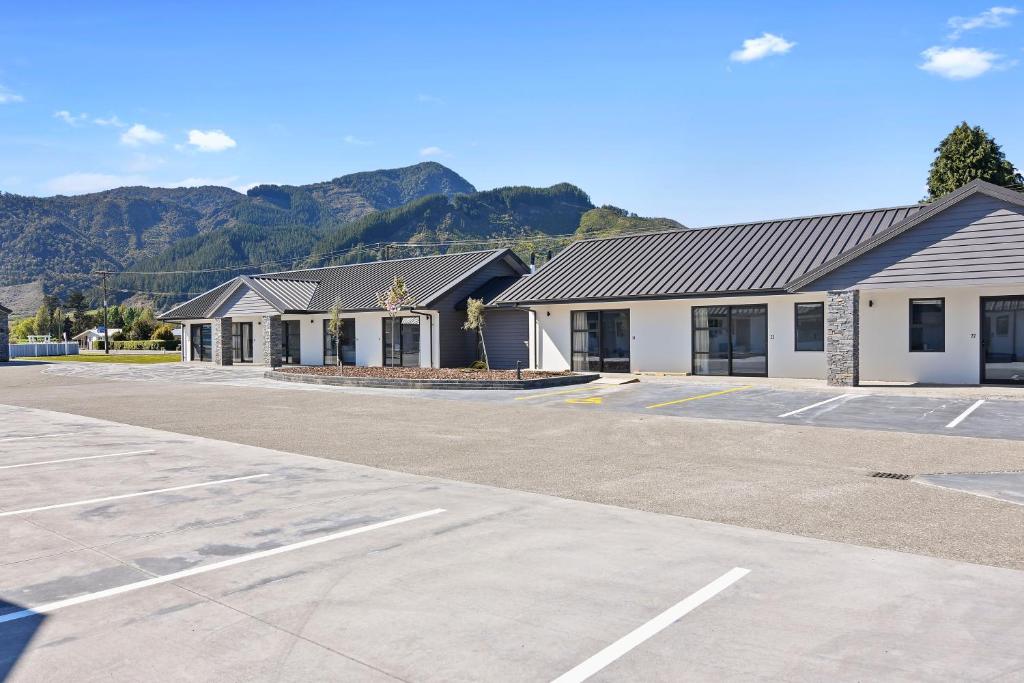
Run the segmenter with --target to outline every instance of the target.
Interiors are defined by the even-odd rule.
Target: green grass
[[[64,361],[110,363],[153,364],[175,362],[180,361],[180,354],[113,354],[109,355],[103,354],[82,354],[80,355],[72,355],[18,358],[13,360],[23,360],[48,362],[53,361],[60,362]]]

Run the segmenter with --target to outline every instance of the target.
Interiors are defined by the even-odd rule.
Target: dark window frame
[[[769,312],[767,304],[719,304],[713,305],[691,306],[690,312],[691,340],[691,373],[696,376],[763,377],[770,377],[770,335]],[[698,329],[709,330],[711,329],[696,326],[697,310],[707,308],[726,308],[729,342],[728,375],[697,375],[696,370],[697,364],[696,337]],[[753,308],[764,308],[765,354],[765,373],[743,373],[734,371],[734,350],[732,342],[733,332],[733,315],[734,309]]]
[[[908,352],[913,353],[944,353],[946,349],[946,299],[943,297],[918,297],[909,299],[908,310]],[[913,333],[916,324],[923,329],[923,323],[914,323],[913,311],[915,303],[929,302],[940,301],[942,317],[942,343],[940,348],[936,349],[917,349],[913,348]]]
[[[328,356],[334,354],[329,354],[329,340],[330,338],[333,345],[333,335],[330,335],[328,328],[331,319],[323,319],[323,361],[326,366],[328,364],[327,360]],[[342,321],[352,321],[352,327],[353,333],[352,337],[353,355],[355,354],[355,331],[356,319],[353,317],[341,317]],[[357,361],[347,362],[342,356],[342,365],[347,366],[355,366]],[[336,365],[336,361],[330,364]]]
[[[1024,382],[1011,380],[993,379],[987,376],[986,344],[988,340],[986,330],[986,315],[985,306],[988,301],[1024,301],[1024,295],[1004,295],[1002,296],[983,296],[979,297],[979,371],[979,382],[984,385],[1023,386]]]
[[[620,313],[625,315],[627,329],[626,336],[629,343],[629,368],[628,372],[632,372],[632,342],[630,312],[631,308],[617,308],[613,309],[572,309],[569,314],[570,332],[570,371],[575,372],[594,372],[590,370],[578,371],[574,369],[574,357],[577,352],[574,345],[576,330],[573,326],[573,321],[577,313],[587,314],[592,313],[598,314],[597,334],[598,338],[598,351],[600,355],[598,372],[605,372],[604,343],[603,335],[604,329],[603,316],[607,313]],[[590,329],[579,330],[588,334]]]
[[[190,354],[190,361],[197,362],[212,362],[213,336],[213,330],[212,323],[190,323],[189,327],[190,331],[190,338],[189,342]],[[209,328],[210,346],[206,347],[203,343],[203,336],[202,332],[203,328]],[[198,331],[199,343],[198,347],[199,351],[199,358],[196,358],[196,331]]]
[[[283,365],[302,365],[301,352],[301,320],[282,320],[282,342],[281,346],[282,354],[281,360]],[[299,348],[292,350],[289,340],[289,330],[294,324],[298,330]],[[290,357],[295,359],[293,363],[288,360]]]
[[[826,328],[825,317],[825,302],[794,302],[794,352],[823,352],[825,349],[825,332]],[[813,349],[803,349],[799,348],[799,321],[800,315],[799,311],[801,306],[815,306],[821,308],[821,319],[822,323],[821,338],[821,348]]]
[[[422,335],[423,333],[421,316],[417,315],[405,316],[398,315],[394,316],[385,316],[381,319],[382,323],[381,347],[382,351],[382,367],[421,367],[422,360]],[[418,364],[414,366],[407,366],[404,364],[405,354],[404,346],[402,342],[401,327],[404,319],[409,319],[416,320],[416,323],[419,327],[419,333],[417,353]],[[400,361],[400,365],[388,365],[387,330],[388,323],[392,321],[397,321],[399,346],[398,357]],[[393,336],[395,332],[393,328],[391,332]]]

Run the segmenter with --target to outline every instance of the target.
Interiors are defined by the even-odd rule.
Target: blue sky
[[[452,167],[480,189],[512,184],[547,185],[566,180],[584,188],[594,200],[695,225],[907,203],[921,198],[936,142],[961,120],[986,127],[1018,166],[1024,166],[1024,6],[973,2],[753,3],[299,3],[286,5],[253,1],[246,3],[11,3],[0,26],[0,190],[22,194],[76,193],[124,184],[176,185],[208,182],[241,188],[261,182],[301,184],[353,172],[435,160]]]

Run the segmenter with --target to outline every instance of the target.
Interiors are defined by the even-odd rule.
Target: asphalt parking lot
[[[1022,667],[1024,573],[396,472],[48,411],[0,405],[0,640],[0,676],[14,681],[183,679],[252,680],[720,680],[724,678],[818,679],[1013,679]],[[415,438],[398,432],[396,443]]]

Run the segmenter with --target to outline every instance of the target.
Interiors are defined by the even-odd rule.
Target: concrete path
[[[91,680],[564,680],[779,680],[1011,680],[1024,668],[1024,573],[406,474],[45,411],[3,406],[0,410],[0,619],[0,679],[6,668],[13,681]],[[396,448],[416,449],[416,434],[380,431]]]

